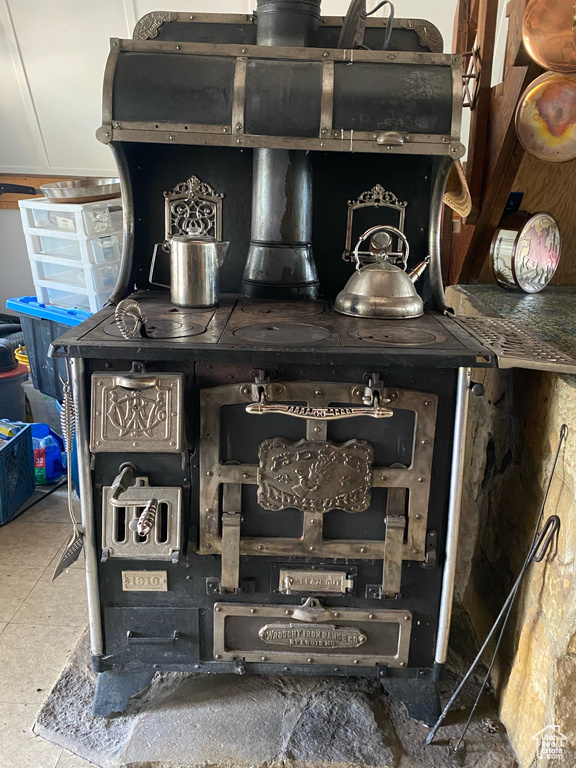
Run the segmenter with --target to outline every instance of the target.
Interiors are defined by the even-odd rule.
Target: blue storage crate
[[[31,495],[35,488],[34,460],[31,425],[24,428],[9,440],[0,442],[0,525],[7,523],[13,516],[26,499]]]
[[[62,386],[60,378],[66,379],[66,370],[64,358],[53,358],[48,356],[51,342],[68,331],[70,327],[76,326],[91,316],[90,312],[74,309],[67,309],[43,304],[37,301],[36,297],[25,296],[8,299],[5,306],[19,314],[29,362],[32,382],[36,390],[62,401]]]

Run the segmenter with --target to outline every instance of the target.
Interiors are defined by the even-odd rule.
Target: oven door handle
[[[320,407],[276,404],[269,404],[261,402],[247,404],[246,409],[247,413],[255,415],[280,414],[297,418],[328,421],[358,417],[389,418],[394,415],[393,410],[378,405],[372,406],[348,407],[343,406]]]

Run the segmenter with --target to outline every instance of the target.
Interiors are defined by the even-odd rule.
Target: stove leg
[[[429,726],[434,726],[441,713],[441,707],[437,680],[430,678],[426,679],[418,678],[385,678],[380,681],[385,691],[404,704],[411,718],[422,722]]]
[[[97,682],[92,712],[94,717],[109,717],[114,713],[124,712],[131,697],[138,693],[149,684],[156,672],[151,668],[131,671],[107,671],[98,674]]]

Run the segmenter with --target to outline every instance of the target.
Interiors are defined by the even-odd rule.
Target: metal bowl
[[[120,196],[120,182],[118,178],[107,178],[86,177],[77,179],[46,184],[40,186],[40,190],[51,202],[60,203],[81,203],[108,199]]]

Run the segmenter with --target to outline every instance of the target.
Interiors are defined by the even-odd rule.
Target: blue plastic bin
[[[62,401],[62,388],[60,377],[66,379],[65,359],[47,357],[51,342],[61,336],[71,327],[75,326],[92,316],[89,312],[76,309],[67,309],[48,305],[38,302],[35,296],[25,296],[8,299],[5,307],[19,313],[30,367],[31,378],[35,389],[58,400]]]
[[[35,488],[34,465],[31,425],[27,425],[10,440],[0,442],[0,525],[7,523],[13,516],[26,499],[31,495]]]

